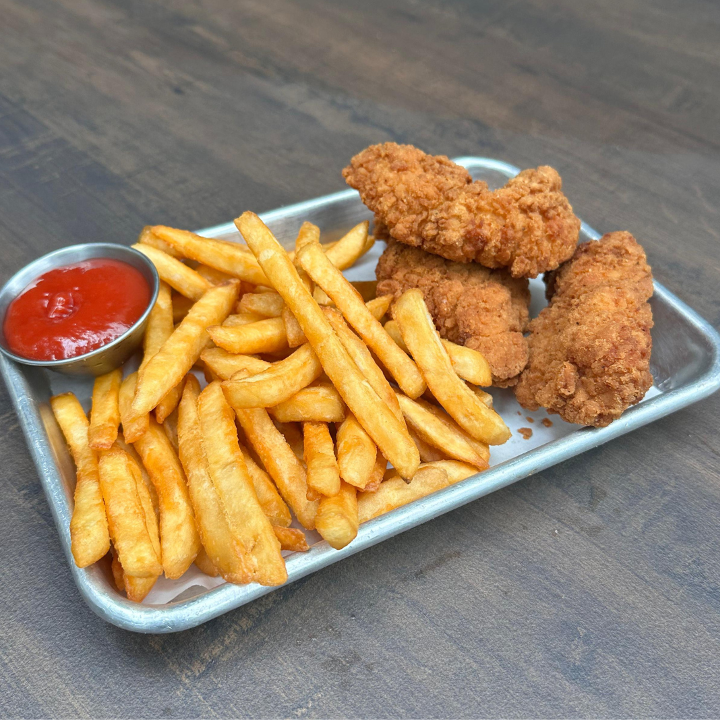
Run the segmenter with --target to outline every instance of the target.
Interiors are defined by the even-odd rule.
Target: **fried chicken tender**
[[[652,276],[644,251],[629,232],[613,232],[596,241],[579,246],[571,260],[546,278],[550,303],[530,324],[530,360],[515,389],[516,398],[525,409],[536,410],[541,406],[572,423],[602,427],[617,419],[630,406],[639,402],[654,382],[649,367],[652,343],[650,332],[653,322],[649,299],[653,293]]]
[[[501,188],[491,193],[485,182],[473,181],[469,173],[444,156],[431,156],[412,146],[387,143],[368,147],[353,158],[343,172],[346,183],[359,191],[363,202],[376,216],[376,236],[386,233],[392,238],[457,262],[475,261],[489,268],[508,267],[513,277],[534,278],[540,273],[556,268],[571,256],[577,244],[580,222],[562,191],[561,177],[553,168],[545,166],[523,171]]]
[[[378,296],[391,294],[397,299],[406,289],[417,288],[422,291],[429,311],[441,336],[453,342],[465,345],[482,353],[491,367],[494,385],[503,387],[515,384],[518,375],[528,362],[528,343],[523,334],[529,322],[528,306],[530,299],[527,279],[513,279],[506,270],[491,270],[476,263],[455,263],[418,249],[392,241],[379,259],[376,269]]]

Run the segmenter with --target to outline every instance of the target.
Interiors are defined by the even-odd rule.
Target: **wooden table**
[[[629,229],[644,243],[657,278],[717,326],[720,322],[720,5],[701,1],[481,2],[226,0],[0,0],[0,281],[39,254],[79,241],[131,242],[145,223],[194,228],[224,222],[246,209],[264,210],[343,188],[340,170],[354,153],[374,141],[412,142],[432,153],[488,155],[525,167],[545,163],[558,167],[577,213],[599,230]],[[179,716],[346,717],[717,716],[720,712],[720,395],[429,523],[192,631],[172,636],[137,636],[105,624],[87,609],[71,581],[25,442],[3,387],[0,399],[1,456],[0,479],[0,716],[174,717]]]

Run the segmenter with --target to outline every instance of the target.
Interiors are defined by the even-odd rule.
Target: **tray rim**
[[[711,349],[711,362],[703,374],[692,382],[659,395],[626,411],[621,418],[605,428],[582,428],[564,437],[520,455],[490,469],[362,525],[356,539],[344,549],[337,551],[322,543],[305,554],[297,553],[287,558],[288,580],[282,587],[364,549],[522,479],[703,399],[720,388],[720,336],[710,324],[661,284],[654,281],[654,293],[679,314],[704,337]],[[0,369],[50,507],[73,578],[83,598],[93,611],[107,622],[127,630],[144,633],[166,633],[189,629],[278,589],[255,584],[240,586],[225,584],[189,599],[158,606],[132,603],[109,587],[98,567],[78,568],[72,559],[69,534],[70,509],[53,451],[25,375],[18,364],[1,356]],[[292,214],[307,212],[357,195],[356,190],[348,189],[275,209],[260,215],[265,223]],[[488,168],[512,178],[520,169],[497,159],[466,156],[454,159],[459,165]],[[217,235],[235,232],[235,225],[231,222],[198,230],[198,234]],[[601,236],[583,221],[581,230],[594,240]]]

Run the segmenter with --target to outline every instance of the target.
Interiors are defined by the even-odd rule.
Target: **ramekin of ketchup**
[[[157,293],[157,276],[154,268],[143,255],[123,246],[91,244],[65,249],[42,258],[21,271],[0,292],[0,306],[6,305],[2,326],[2,348],[17,360],[50,367],[67,364],[59,361],[73,361],[115,344],[146,318]],[[11,298],[4,297],[11,284],[16,288]],[[125,350],[134,350],[138,342],[130,342]],[[95,363],[86,371],[96,374]],[[32,274],[32,268],[38,264],[39,274]],[[111,363],[116,366],[124,361],[124,357]],[[64,259],[77,261],[62,264]],[[93,257],[93,249],[97,251],[97,257]]]

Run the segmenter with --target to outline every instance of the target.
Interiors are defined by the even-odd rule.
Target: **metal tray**
[[[594,429],[569,425],[551,415],[553,426],[546,429],[541,422],[532,423],[533,437],[526,442],[516,432],[506,445],[493,449],[491,468],[443,490],[362,525],[356,540],[339,552],[318,540],[308,553],[294,553],[287,558],[289,583],[390,537],[655,420],[706,397],[720,387],[720,338],[712,327],[661,285],[655,282],[655,293],[651,301],[654,315],[652,370],[656,385],[640,404],[628,410],[621,418],[606,428]],[[107,568],[100,563],[86,569],[76,568],[70,552],[69,526],[75,470],[60,432],[48,406],[50,395],[72,389],[88,409],[92,386],[91,379],[75,379],[17,364],[0,356],[0,368],[45,490],[75,582],[90,607],[105,620],[125,629],[147,633],[163,633],[189,629],[274,590],[254,584],[238,586],[225,583],[213,588],[192,580],[175,601],[153,605],[151,594],[142,605],[123,599],[113,586]],[[261,216],[282,243],[291,246],[302,221],[309,220],[319,225],[326,239],[331,239],[370,215],[354,190],[348,190],[266,213]],[[483,179],[492,187],[499,187],[519,169],[493,159],[466,157],[455,160],[469,169],[475,179]],[[493,390],[496,406],[513,431],[527,423],[526,416],[540,421],[545,413],[528,413],[520,408],[509,391]],[[372,279],[379,249],[347,274],[354,279]],[[198,231],[205,236],[233,239],[238,237],[233,223]],[[541,281],[531,283],[534,315],[544,303]],[[583,223],[580,241],[597,239],[599,234]]]

